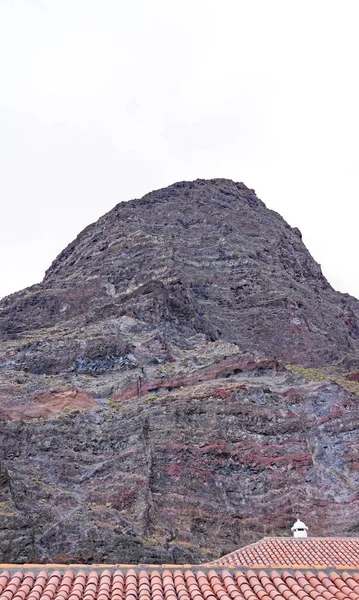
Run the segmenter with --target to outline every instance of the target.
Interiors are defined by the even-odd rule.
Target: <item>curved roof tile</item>
[[[12,574],[10,569],[0,570],[0,600],[39,598],[47,600],[55,597],[64,600],[76,597],[80,600],[91,597],[97,600],[155,599],[168,600],[188,599],[199,600],[359,600],[359,571],[351,573],[331,570],[327,572],[321,571],[317,573],[310,571],[297,570],[293,572],[267,569],[240,571],[208,568],[204,566],[186,570],[178,567],[171,569],[131,569],[101,570],[100,565],[98,570],[86,573],[72,569],[62,573],[51,569],[36,574],[25,568]]]

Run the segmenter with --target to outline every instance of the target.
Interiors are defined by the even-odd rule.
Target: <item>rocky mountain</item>
[[[198,562],[211,559],[262,536],[283,534],[299,511],[315,534],[355,534],[359,528],[358,488],[359,300],[333,290],[303,243],[300,232],[270,210],[242,183],[219,179],[178,183],[135,200],[120,204],[82,232],[53,262],[42,282],[0,301],[0,405],[1,427],[0,481],[0,562]]]

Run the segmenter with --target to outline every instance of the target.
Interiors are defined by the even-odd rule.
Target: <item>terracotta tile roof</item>
[[[359,572],[317,571],[303,571],[249,570],[244,572],[234,569],[210,569],[195,567],[188,569],[176,566],[170,569],[154,568],[113,568],[109,569],[97,568],[48,568],[41,570],[36,566],[32,568],[22,567],[16,570],[10,565],[10,569],[0,570],[0,600],[7,600],[359,600]]]
[[[211,564],[222,566],[239,566],[256,567],[260,565],[265,566],[275,566],[285,568],[300,566],[307,568],[312,568],[316,566],[340,568],[344,566],[351,568],[355,567],[359,568],[359,538],[306,538],[302,539],[294,538],[265,538],[255,543],[246,546],[227,555]]]
[[[211,565],[136,565],[0,565],[0,600],[359,600],[359,538],[265,538],[258,542],[240,549],[220,559]],[[239,570],[238,564],[252,568]]]

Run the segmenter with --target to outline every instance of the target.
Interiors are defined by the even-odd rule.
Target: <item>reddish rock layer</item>
[[[50,419],[56,417],[59,413],[77,411],[81,411],[89,409],[93,409],[97,407],[96,400],[89,394],[79,390],[49,390],[45,392],[39,392],[32,394],[28,400],[27,404],[20,400],[14,401],[11,396],[7,396],[1,407],[0,413],[3,417],[12,420]]]
[[[164,376],[159,379],[151,381],[145,381],[142,377],[134,384],[125,388],[113,396],[113,399],[117,401],[123,401],[146,395],[151,392],[156,392],[160,390],[169,392],[176,389],[193,386],[199,383],[218,379],[227,378],[240,373],[255,371],[257,375],[271,372],[284,371],[285,367],[280,362],[275,359],[258,359],[253,356],[243,355],[237,355],[219,362],[209,367],[200,369],[191,375],[184,375],[180,378],[169,379]]]

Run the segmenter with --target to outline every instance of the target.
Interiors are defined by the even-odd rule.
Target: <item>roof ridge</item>
[[[305,569],[309,568],[314,571],[357,571],[359,580],[359,563],[354,565],[336,564],[338,565],[314,565],[298,564],[288,565],[284,564],[280,565],[273,564],[243,565],[222,565],[210,563],[197,564],[143,564],[139,563],[125,564],[117,563],[119,564],[79,564],[81,563],[68,564],[46,563],[48,564],[6,563],[0,563],[0,578],[4,571],[19,571],[25,573],[30,570],[35,572],[68,571],[75,571],[79,570],[87,572],[112,570],[115,574],[116,571],[135,571],[136,573],[145,570],[149,572],[157,571],[161,573],[165,571],[193,571],[197,572],[202,571],[206,573],[213,571],[258,571],[262,570],[267,571],[291,571]]]

